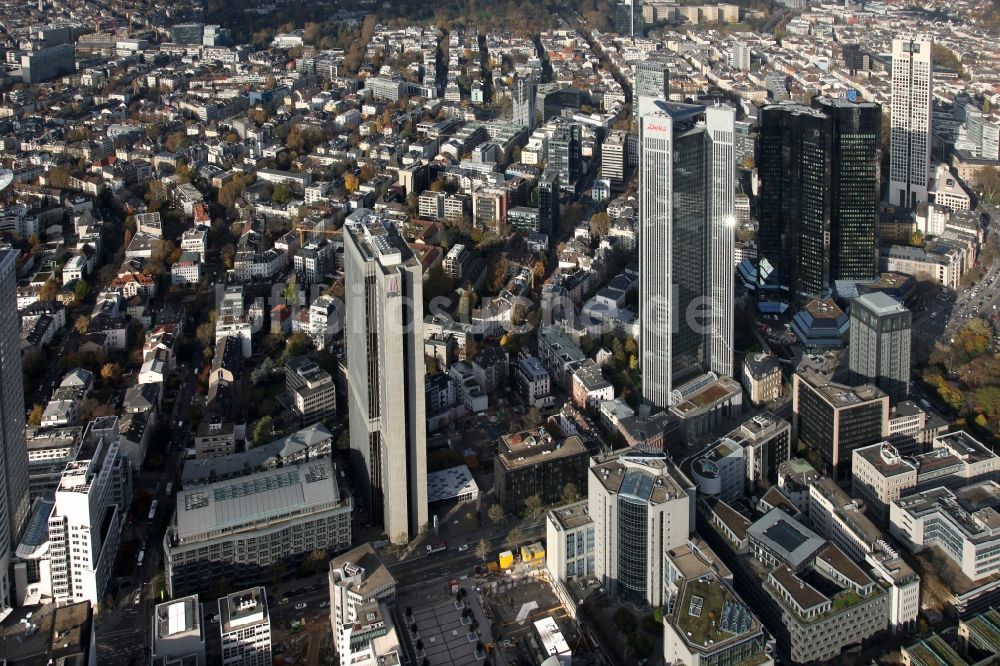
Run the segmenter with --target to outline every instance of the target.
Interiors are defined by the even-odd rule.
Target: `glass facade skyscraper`
[[[764,299],[790,303],[824,294],[839,280],[867,281],[877,275],[877,248],[875,234],[878,193],[877,153],[879,144],[880,106],[869,103],[857,104],[817,97],[812,108],[796,104],[771,105],[762,110],[757,164],[760,178],[758,278]]]
[[[734,172],[733,152],[734,110],[724,106],[707,107],[656,101],[655,112],[642,117],[640,132],[640,292],[643,305],[641,335],[643,398],[653,405],[669,407],[673,388],[709,370],[731,374],[731,309],[733,282],[732,235]]]

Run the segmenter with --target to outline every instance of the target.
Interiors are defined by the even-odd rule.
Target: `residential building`
[[[526,354],[520,358],[515,368],[515,378],[522,398],[530,405],[540,409],[551,407],[556,402],[552,391],[550,374],[537,358]]]
[[[641,334],[643,397],[655,406],[668,407],[674,403],[673,388],[713,368],[731,375],[731,311],[723,312],[721,306],[732,300],[733,278],[731,248],[734,166],[732,156],[734,110],[725,106],[706,107],[656,101],[655,112],[643,116],[640,137],[640,216],[642,220],[640,249],[640,301],[644,303],[644,323]],[[713,305],[707,319],[690,316],[691,304],[706,299]]]
[[[934,545],[955,563],[965,576],[975,583],[994,576],[1000,571],[1000,510],[1000,484],[991,480],[965,486],[956,491],[944,487],[934,488],[898,499],[890,504],[889,532],[911,552],[917,552]]]
[[[761,110],[758,162],[760,176],[758,278],[762,301],[795,305],[801,300],[826,294],[837,280],[870,281],[876,278],[878,266],[875,239],[878,193],[878,155],[881,109],[874,103],[853,104],[844,100],[816,97],[811,108],[796,104],[772,104]]]
[[[318,458],[308,462],[258,471],[239,477],[186,488],[177,493],[177,508],[163,542],[164,562],[168,593],[172,595],[209,590],[213,580],[224,579],[237,583],[253,583],[265,579],[274,568],[294,566],[315,550],[335,552],[350,546],[352,502],[348,492],[340,488],[337,471],[329,460]]]
[[[596,411],[599,404],[605,400],[610,400],[614,398],[614,386],[604,377],[600,366],[590,358],[586,359],[573,370],[572,379],[572,400],[577,407],[584,410],[589,409]]]
[[[947,164],[942,163],[935,166],[931,175],[930,188],[928,195],[928,201],[938,207],[946,209],[950,212],[962,210],[968,210],[972,208],[972,198],[962,183],[950,170]]]
[[[570,436],[560,440],[555,438],[541,427],[502,436],[495,456],[494,473],[494,491],[498,502],[510,513],[522,513],[525,508],[525,500],[536,495],[543,505],[551,505],[563,499],[566,486],[571,483],[581,493],[586,482],[589,453],[578,436]]]
[[[331,375],[310,358],[304,357],[296,357],[287,362],[285,368],[286,389],[291,399],[293,410],[299,418],[301,426],[305,426],[332,418],[336,412],[336,385]]]
[[[25,410],[20,348],[20,326],[16,297],[16,262],[18,255],[17,250],[2,250],[0,254],[0,311],[3,315],[0,319],[0,434],[2,441],[0,448],[0,605],[11,605],[13,584],[9,577],[13,551],[19,541],[29,513],[29,486],[28,455],[25,434]]]
[[[152,617],[152,635],[151,657],[154,664],[184,664],[188,666],[207,666],[205,645],[206,638],[202,606],[197,595],[192,595],[157,604]]]
[[[890,397],[872,384],[852,387],[828,381],[825,377],[808,370],[793,374],[793,430],[800,443],[813,450],[823,462],[826,469],[836,478],[844,478],[850,471],[853,450],[884,440],[887,433]]]
[[[394,225],[372,210],[360,209],[349,215],[345,223],[346,326],[350,439],[357,486],[372,514],[394,542],[405,542],[417,534],[428,521],[427,507],[423,337],[421,319],[423,278],[421,266]]]
[[[210,411],[204,415],[195,432],[194,439],[194,446],[196,458],[200,459],[230,456],[235,452],[236,439],[234,422],[216,411]]]
[[[464,276],[467,265],[471,257],[466,247],[462,244],[456,244],[450,248],[442,262],[442,268],[445,274],[454,280],[461,280]]]
[[[873,383],[888,394],[892,403],[902,401],[908,396],[911,364],[910,354],[912,327],[912,313],[898,301],[882,292],[874,292],[859,296],[852,301],[850,312],[851,319],[850,330],[849,359],[850,380],[852,384]]]
[[[641,454],[627,450],[593,458],[588,476],[588,512],[594,524],[596,545],[595,554],[595,576],[613,593],[655,606],[663,605],[663,552],[687,542],[694,527],[695,497],[696,490],[693,483],[663,455]]]
[[[928,182],[930,175],[933,85],[932,40],[925,36],[910,36],[893,39],[892,46],[890,164],[889,201],[894,204],[915,209],[918,204],[928,201]]]
[[[271,644],[271,626],[265,587],[255,587],[229,594],[218,600],[219,625],[221,634],[221,646],[222,666],[268,666],[272,665]]]

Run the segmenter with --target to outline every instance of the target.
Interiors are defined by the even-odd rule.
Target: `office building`
[[[88,451],[82,453],[76,461],[67,465],[55,494],[55,502],[48,520],[48,546],[51,571],[51,590],[53,599],[58,603],[88,601],[94,606],[104,602],[118,552],[120,534],[131,496],[131,468],[127,457],[120,452],[117,440],[113,438],[96,437],[96,441],[88,442]]]
[[[12,582],[9,577],[12,554],[20,538],[29,513],[29,484],[28,457],[25,433],[25,415],[20,347],[20,324],[16,299],[16,281],[15,264],[19,253],[15,250],[5,250],[0,253],[0,322],[0,445],[0,605],[11,604]]]
[[[930,172],[933,85],[932,74],[932,55],[933,43],[929,37],[911,37],[893,39],[892,45],[889,201],[896,205],[912,208],[928,200],[928,183]]]
[[[616,30],[619,34],[625,37],[641,38],[643,34],[643,0],[617,0],[614,9],[614,15]]]
[[[669,101],[669,71],[665,62],[654,60],[645,60],[634,63],[633,70],[634,77],[633,86],[633,95],[634,131],[638,133],[642,116],[652,113],[656,113],[656,101]]]
[[[732,158],[733,110],[724,106],[706,107],[673,103],[655,102],[656,113],[642,117],[640,136],[640,300],[644,308],[641,338],[643,399],[662,408],[674,404],[673,389],[713,368],[731,375],[731,306],[723,312],[722,304],[732,302],[732,238],[734,167]],[[707,314],[704,302],[712,303]]]
[[[1000,570],[1000,508],[1000,485],[995,481],[984,481],[954,490],[947,488],[935,488],[893,501],[890,507],[889,529],[891,534],[911,552],[917,552],[935,545],[953,561],[966,577],[975,582],[995,576]]]
[[[622,130],[612,130],[604,141],[601,147],[601,176],[611,181],[613,187],[618,187],[623,184],[627,165],[627,157],[628,133]]]
[[[156,604],[152,620],[152,643],[151,650],[153,663],[168,666],[175,664],[181,664],[185,666],[207,666],[205,646],[206,635],[203,620],[204,614],[197,594]]]
[[[171,41],[176,44],[191,45],[201,45],[204,41],[205,28],[204,24],[196,23],[188,23],[186,24],[177,24],[171,27]]]
[[[873,383],[888,394],[893,404],[903,400],[909,395],[909,386],[911,355],[912,314],[899,301],[881,292],[873,292],[853,299],[850,310],[851,321],[850,328],[849,361],[850,379],[852,384]]]
[[[889,396],[871,384],[853,387],[835,383],[816,373],[807,370],[793,374],[793,430],[800,443],[815,451],[823,462],[827,472],[839,479],[850,473],[853,450],[882,441],[886,438],[889,413]]]
[[[551,234],[559,230],[560,220],[560,178],[558,173],[548,169],[543,172],[538,184],[538,210],[537,231],[546,234]]]
[[[366,543],[330,561],[329,572],[330,620],[334,638],[334,647],[341,663],[362,666],[378,666],[384,663],[399,663],[400,647],[389,606],[395,599],[396,581],[370,544]]]
[[[905,400],[893,406],[889,419],[887,439],[903,455],[912,456],[923,452],[931,448],[934,441],[937,437],[944,434],[949,429],[949,423],[939,416],[929,411],[924,410],[911,400]]]
[[[688,666],[708,666],[716,664],[773,664],[770,654],[772,648],[770,636],[761,622],[735,592],[730,583],[713,571],[708,571],[701,577],[680,579],[673,611],[664,615],[664,659],[666,664],[684,664]]]
[[[889,507],[894,501],[917,492],[940,487],[956,489],[981,481],[1000,480],[1000,458],[964,430],[937,436],[930,451],[916,455],[904,455],[889,442],[882,442],[854,450],[852,458],[852,494],[864,501],[867,513],[876,524],[885,527],[889,518]]]
[[[172,595],[209,591],[214,580],[224,579],[237,583],[252,583],[261,581],[277,568],[294,566],[314,550],[335,552],[350,546],[352,505],[350,494],[340,488],[336,469],[328,459],[315,459],[305,463],[278,467],[208,484],[192,486],[178,492],[176,512],[164,539],[164,563],[168,592]]]
[[[512,108],[512,120],[513,124],[530,129],[534,127],[536,119],[536,84],[534,74],[517,77],[512,88],[513,103]]]
[[[588,500],[584,499],[549,511],[546,515],[546,567],[553,580],[563,582],[575,578],[591,577],[595,575],[595,527],[588,511]]]
[[[562,439],[554,438],[542,427],[502,436],[495,456],[494,473],[494,491],[498,502],[511,514],[523,513],[527,499],[536,495],[545,506],[562,501],[566,484],[572,484],[581,493],[586,483],[588,464],[588,452],[578,436],[572,436]]]
[[[751,353],[744,356],[743,373],[743,387],[747,392],[751,405],[759,406],[781,398],[783,387],[783,376],[780,364],[775,356],[765,353]]]
[[[734,70],[749,71],[751,62],[751,49],[747,43],[740,41],[734,41],[728,48],[726,52],[726,58],[728,66]]]
[[[761,112],[758,163],[760,177],[758,275],[762,301],[791,304],[826,294],[837,280],[868,281],[876,279],[878,266],[875,236],[877,213],[880,106],[869,103],[853,104],[844,100],[816,97],[811,108],[795,104],[768,105]]]
[[[317,363],[308,357],[296,357],[288,361],[285,368],[286,388],[292,403],[292,408],[298,417],[302,426],[310,425],[334,417],[336,410],[336,385],[331,375],[326,371],[319,367]]]
[[[370,209],[358,209],[345,222],[346,327],[350,437],[356,484],[376,522],[380,522],[393,542],[408,542],[427,524],[426,421],[424,399],[424,370],[422,322],[420,314],[423,310],[423,279],[421,266],[394,225]]]
[[[59,45],[28,52],[21,55],[21,70],[22,82],[28,84],[35,84],[45,82],[63,75],[72,73],[76,71],[75,50],[73,43],[64,43]]]
[[[573,123],[559,125],[549,137],[548,146],[548,160],[545,168],[554,172],[558,175],[558,182],[563,190],[571,192],[575,191],[577,180],[580,175],[581,162],[580,125]]]
[[[763,412],[747,420],[717,441],[715,446],[692,464],[692,480],[696,483],[701,494],[719,498],[728,503],[732,503],[754,493],[763,494],[768,488],[777,483],[779,466],[791,457],[791,425],[786,421],[768,412]]]
[[[588,476],[588,512],[594,524],[596,545],[595,554],[595,576],[613,593],[655,606],[663,605],[663,551],[686,544],[694,527],[695,499],[695,485],[663,455],[640,454],[626,449],[622,452],[593,458]]]
[[[255,587],[232,593],[218,600],[219,625],[221,634],[221,642],[222,666],[272,666],[271,645],[271,627],[265,587]]]

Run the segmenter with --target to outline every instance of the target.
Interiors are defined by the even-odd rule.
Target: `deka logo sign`
[[[646,129],[648,130],[662,132],[667,132],[668,128],[662,125],[650,123],[646,125]]]

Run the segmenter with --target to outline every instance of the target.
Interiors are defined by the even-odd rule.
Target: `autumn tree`
[[[39,299],[42,301],[50,301],[55,300],[58,294],[60,286],[58,282],[53,278],[50,277],[42,286],[39,292]]]
[[[564,485],[562,492],[563,500],[567,503],[572,503],[578,501],[580,498],[580,493],[575,483],[569,482]]]
[[[485,562],[489,555],[490,549],[490,545],[485,539],[481,539],[476,547],[475,553],[480,561]]]
[[[81,315],[76,318],[74,324],[74,328],[79,334],[84,335],[87,333],[89,327],[90,321],[89,317],[85,315]]]
[[[528,497],[524,500],[526,517],[534,519],[540,515],[544,508],[544,504],[542,499],[537,493]]]
[[[488,509],[488,518],[495,524],[499,524],[505,521],[506,515],[504,508],[499,503],[495,503]]]
[[[31,427],[36,427],[40,426],[44,411],[42,405],[36,403],[32,407],[27,416],[27,424]]]

